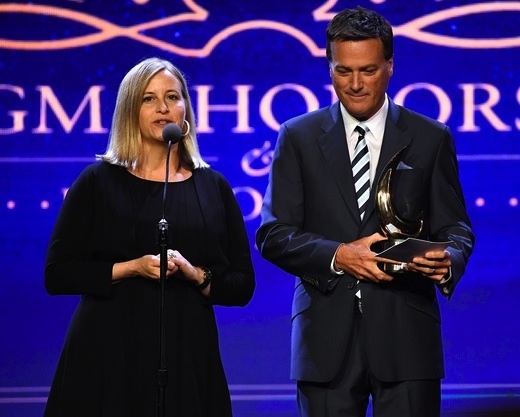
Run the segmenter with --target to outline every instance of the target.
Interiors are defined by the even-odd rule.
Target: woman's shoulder
[[[82,171],[81,175],[89,175],[98,176],[113,175],[119,173],[125,172],[126,168],[122,166],[116,165],[103,161],[96,161],[86,166]]]
[[[212,168],[198,168],[193,171],[193,177],[194,177],[196,186],[202,191],[204,190],[208,193],[213,193],[216,191],[221,195],[228,195],[233,193],[231,186],[229,182],[225,176],[221,172],[216,170]]]
[[[223,182],[227,183],[228,182],[224,175],[221,172],[209,167],[207,168],[196,168],[193,172],[194,177],[203,179],[208,180],[213,180],[219,182]]]
[[[126,175],[126,168],[124,167],[112,164],[102,161],[96,161],[84,167],[78,176],[75,182],[78,183],[88,183],[92,185],[97,184],[109,184],[113,178],[120,182],[122,176]]]

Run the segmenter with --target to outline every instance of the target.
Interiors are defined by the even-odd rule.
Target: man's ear
[[[389,75],[392,76],[393,74],[393,66],[394,62],[393,61],[393,57],[391,58],[387,61]]]

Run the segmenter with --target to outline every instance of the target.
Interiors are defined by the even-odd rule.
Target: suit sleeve
[[[312,233],[305,230],[305,191],[303,177],[305,168],[302,156],[298,149],[297,137],[292,137],[289,127],[285,124],[281,127],[276,146],[267,189],[264,199],[261,215],[261,225],[256,234],[256,244],[263,257],[290,274],[298,276],[305,281],[324,292],[331,290],[337,280],[333,280],[336,276],[330,270],[331,261],[340,242],[329,240],[318,234]]]
[[[443,131],[443,139],[440,144],[435,160],[433,173],[431,177],[430,200],[430,223],[431,239],[437,241],[451,241],[448,251],[450,252],[452,264],[452,277],[446,286],[440,286],[441,294],[450,297],[465,271],[465,267],[472,252],[474,241],[470,220],[467,214],[465,202],[460,182],[454,140],[448,127]]]

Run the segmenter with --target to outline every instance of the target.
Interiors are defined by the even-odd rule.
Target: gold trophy
[[[404,219],[397,211],[392,200],[391,190],[393,173],[396,170],[407,147],[407,145],[394,155],[383,170],[377,184],[376,193],[376,211],[380,224],[383,233],[388,239],[373,245],[378,253],[401,243],[409,237],[417,237],[423,229],[423,212],[419,213],[415,219]],[[399,264],[384,263],[379,265],[380,269],[389,274],[398,274],[404,272],[405,263]]]

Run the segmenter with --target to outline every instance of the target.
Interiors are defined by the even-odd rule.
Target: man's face
[[[383,105],[388,84],[393,71],[393,58],[386,61],[383,54],[383,44],[378,38],[358,41],[334,41],[331,45],[330,73],[334,89],[340,101],[351,115],[361,121],[367,120],[377,112]]]

